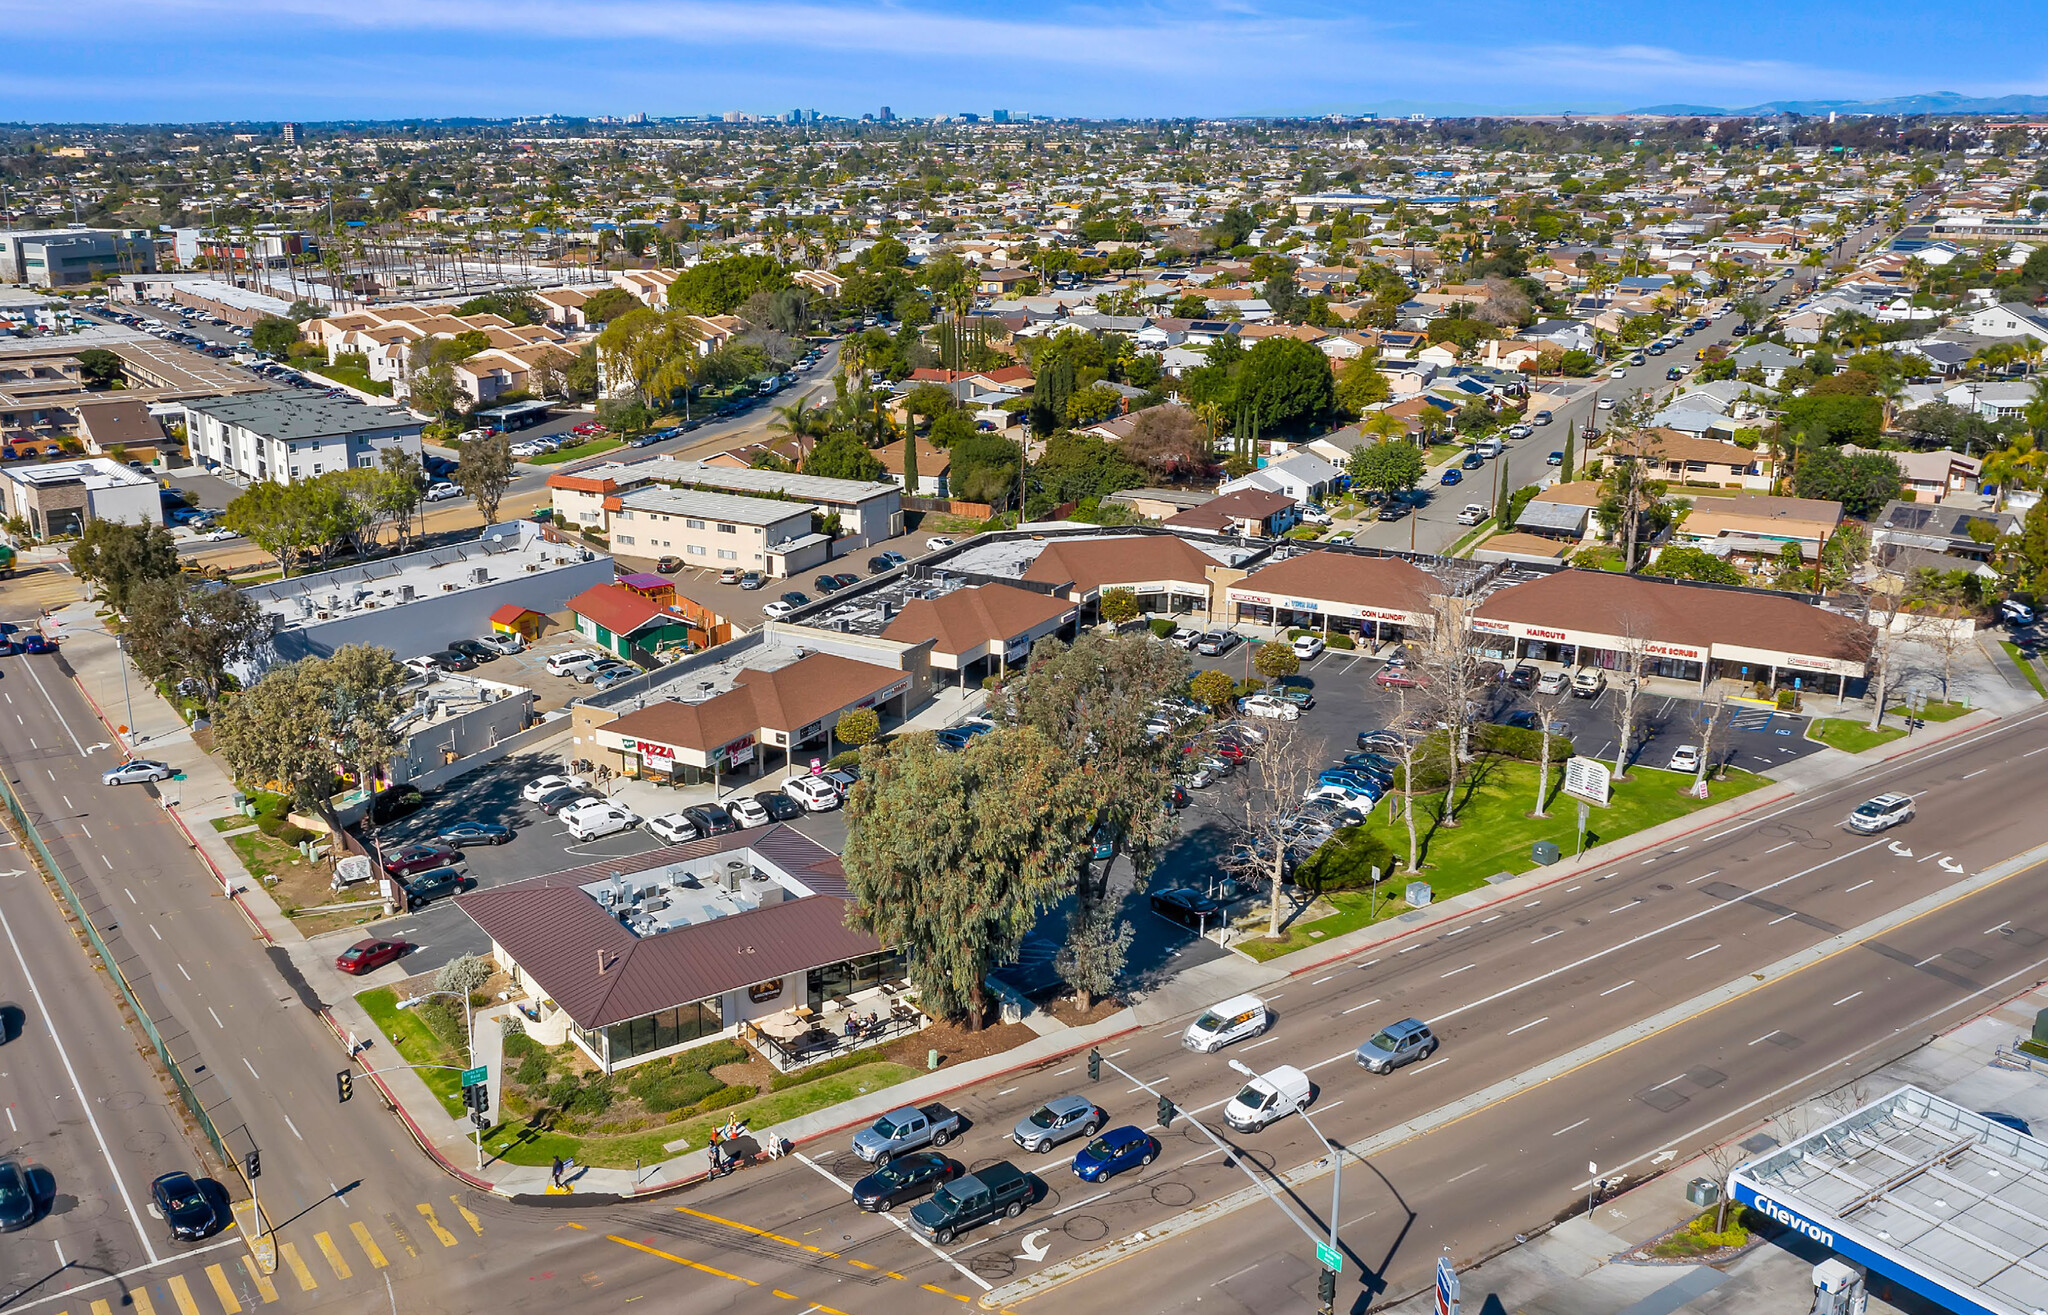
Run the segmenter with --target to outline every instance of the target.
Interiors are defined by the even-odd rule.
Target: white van
[[[562,811],[560,817],[571,834],[579,841],[587,841],[631,828],[640,824],[642,820],[637,814],[613,801],[600,800]]]
[[[1225,1118],[1232,1128],[1245,1133],[1256,1132],[1288,1114],[1301,1110],[1310,1102],[1310,1081],[1301,1069],[1291,1066],[1281,1066],[1250,1080],[1226,1105]]]
[[[1258,996],[1246,994],[1222,1002],[1205,1011],[1187,1027],[1183,1040],[1183,1046],[1199,1053],[1211,1053],[1233,1042],[1259,1035],[1268,1025],[1268,1012],[1265,1003]]]

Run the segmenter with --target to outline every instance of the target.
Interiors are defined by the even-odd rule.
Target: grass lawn
[[[363,1006],[406,1064],[436,1064],[461,1062],[432,1030],[423,1014],[397,1008],[398,995],[392,988],[377,988],[357,994],[356,1000]],[[439,1100],[450,1117],[459,1118],[466,1114],[460,1099],[460,1072],[439,1068],[422,1068],[415,1071]],[[381,1062],[373,1060],[372,1067],[384,1067]]]
[[[1423,869],[1414,879],[1428,880],[1438,901],[1481,887],[1488,878],[1502,872],[1523,873],[1535,868],[1530,849],[1537,840],[1551,840],[1567,855],[1577,847],[1576,801],[1561,795],[1562,770],[1552,770],[1549,817],[1530,818],[1539,773],[1535,764],[1497,760],[1483,766],[1484,778],[1478,789],[1463,793],[1455,829],[1435,827],[1441,797],[1418,803],[1417,826]],[[1685,793],[1691,776],[1636,766],[1626,781],[1616,781],[1611,806],[1591,812],[1587,848],[1626,836],[1760,787],[1765,778],[1737,771],[1712,784],[1712,799],[1702,802]],[[1237,946],[1257,960],[1269,960],[1409,911],[1399,895],[1411,877],[1399,871],[1383,884],[1377,902],[1368,891],[1337,891],[1323,897],[1337,912],[1311,921],[1296,923],[1281,940],[1248,939]],[[1373,825],[1402,861],[1406,855],[1406,826],[1382,811]]]
[[[392,396],[392,388],[389,383],[372,379],[365,371],[352,367],[306,364],[304,368],[314,373],[365,392],[384,397]]]
[[[1809,738],[1847,753],[1858,753],[1902,737],[1907,734],[1905,726],[1897,724],[1887,724],[1880,731],[1872,732],[1865,721],[1858,719],[1823,718],[1812,721],[1808,733]]]
[[[2040,697],[2048,698],[2048,687],[2044,687],[2042,678],[2034,663],[2022,657],[2017,645],[2009,641],[2001,641],[2001,645],[2012,660],[2021,670]]]
[[[572,448],[565,448],[527,459],[529,464],[552,465],[607,452],[624,446],[624,440],[614,437],[606,437],[591,440]]]
[[[1936,722],[1944,722],[1956,719],[1971,711],[1970,707],[1958,702],[1929,701],[1916,715],[1927,721]]]

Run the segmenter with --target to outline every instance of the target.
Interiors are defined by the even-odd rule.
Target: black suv
[[[700,836],[709,836],[726,834],[739,830],[738,825],[724,809],[714,804],[703,804],[683,809],[683,813],[698,829]]]
[[[412,911],[425,906],[436,900],[457,894],[475,884],[473,880],[452,867],[441,867],[424,872],[405,883],[406,909]]]

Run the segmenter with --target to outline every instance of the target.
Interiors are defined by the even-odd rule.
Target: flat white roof
[[[156,480],[108,458],[88,458],[30,466],[20,465],[0,468],[0,472],[19,483],[33,487],[56,486],[79,482],[89,489],[101,489],[154,485]]]

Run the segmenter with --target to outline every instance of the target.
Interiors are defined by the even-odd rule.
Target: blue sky
[[[1895,0],[1720,0],[1716,3],[1603,0],[1446,0],[1408,5],[1337,0],[1184,0],[1170,4],[1005,3],[989,0],[71,0],[0,0],[0,118],[18,121],[307,120],[465,115],[774,112],[800,107],[853,116],[887,103],[900,115],[989,110],[1120,117],[1394,110],[1607,110],[1670,102],[1741,106],[1775,99],[1864,98],[1937,91],[1982,95],[2048,92],[2048,60],[2038,42],[2012,38],[2038,26],[2038,0],[1990,0],[1938,8]]]

